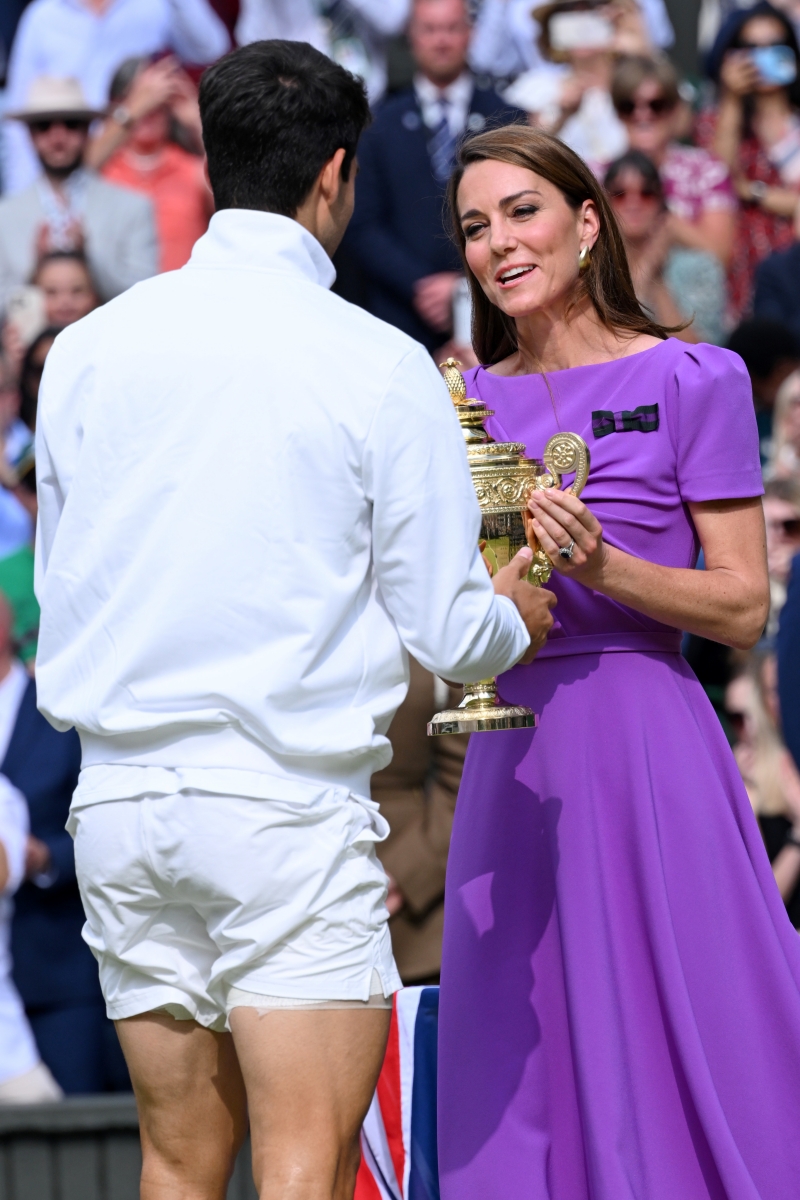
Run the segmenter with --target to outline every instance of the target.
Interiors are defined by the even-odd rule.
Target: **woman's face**
[[[775,496],[764,496],[763,503],[765,521],[768,567],[770,577],[784,584],[788,579],[792,558],[800,549],[800,510],[793,503]]]
[[[169,129],[170,115],[167,107],[163,106],[137,120],[132,127],[129,142],[130,147],[137,153],[146,154],[155,153],[165,145],[169,138]]]
[[[469,165],[464,172],[457,198],[460,223],[466,238],[466,260],[490,301],[514,319],[547,309],[569,297],[579,276],[578,256],[583,246],[593,246],[599,231],[599,218],[593,201],[585,201],[578,210],[573,209],[557,187],[526,168],[490,160]]]
[[[786,31],[779,19],[768,15],[761,15],[752,18],[743,25],[740,32],[739,41],[740,52],[765,46],[782,45],[786,43]],[[785,90],[782,85],[762,82],[758,82],[753,90],[761,94]]]
[[[618,112],[628,134],[630,149],[636,150],[654,159],[659,159],[675,136],[676,108],[667,98],[660,82],[653,78],[647,78],[640,83],[627,102],[620,104]]]
[[[629,241],[636,242],[643,241],[655,232],[662,209],[661,198],[658,193],[639,171],[630,167],[620,171],[609,188],[609,199],[621,226],[623,234]]]
[[[786,407],[784,417],[784,435],[787,441],[793,446],[796,451],[800,452],[800,389],[798,389],[789,401]]]
[[[82,263],[72,260],[46,262],[38,274],[37,283],[44,293],[47,324],[58,327],[64,327],[82,318],[96,307],[97,300],[87,272]]]

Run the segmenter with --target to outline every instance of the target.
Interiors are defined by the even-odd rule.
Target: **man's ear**
[[[341,172],[343,163],[346,156],[345,148],[339,148],[323,167],[319,179],[320,192],[328,204],[334,204],[343,182]]]

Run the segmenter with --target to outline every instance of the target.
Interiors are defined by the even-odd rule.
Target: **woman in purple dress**
[[[448,870],[440,1019],[439,1150],[442,1200],[796,1200],[800,1193],[800,943],[784,911],[742,782],[715,714],[679,650],[680,629],[745,649],[756,643],[767,616],[767,586],[757,433],[748,378],[740,359],[721,348],[678,342],[652,322],[636,301],[614,217],[593,175],[571,151],[541,132],[515,127],[482,134],[465,143],[450,191],[474,303],[476,352],[483,365],[467,375],[467,391],[496,411],[488,426],[495,439],[520,441],[535,458],[557,430],[578,432],[591,447],[591,473],[580,501],[566,490],[537,493],[530,505],[537,535],[553,563],[556,626],[533,664],[512,669],[498,681],[504,701],[532,706],[540,715],[539,729],[473,736],[458,802]],[[706,570],[693,569],[701,546]]]

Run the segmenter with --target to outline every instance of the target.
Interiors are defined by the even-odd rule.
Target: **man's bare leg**
[[[247,1106],[244,1086],[231,1035],[211,1032],[193,1021],[178,1021],[165,1014],[151,1013],[115,1022],[132,1080],[139,1113],[143,1157],[141,1200],[224,1200],[235,1157],[247,1133]]]
[[[391,1014],[384,1009],[300,1011],[271,1011],[260,1017],[256,1009],[237,1006],[231,1012],[230,1023],[247,1090],[250,1114],[254,1176],[260,1200],[352,1200],[359,1159],[359,1132],[373,1095],[384,1056]]]

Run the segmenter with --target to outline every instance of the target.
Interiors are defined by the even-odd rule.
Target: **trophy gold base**
[[[537,727],[538,715],[525,706],[506,705],[499,703],[496,682],[493,678],[464,686],[464,698],[458,708],[437,712],[427,726],[427,736],[494,731]]]

